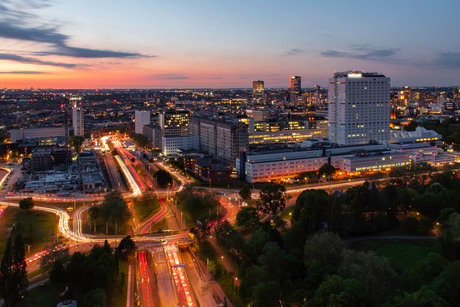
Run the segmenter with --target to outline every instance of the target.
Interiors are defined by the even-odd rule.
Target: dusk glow
[[[460,65],[460,48],[456,39],[460,23],[458,16],[460,3],[456,1],[443,1],[434,5],[432,1],[356,1],[352,4],[336,1],[323,2],[293,1],[287,3],[276,1],[235,1],[222,3],[214,1],[136,1],[132,3],[118,0],[49,1],[4,0],[0,5],[0,87],[15,88],[35,87],[46,88],[206,88],[251,87],[251,80],[264,80],[267,88],[288,87],[288,75],[301,75],[304,88],[319,84],[326,87],[327,79],[333,72],[353,68],[384,73],[392,76],[392,86],[410,85],[414,86],[457,85]]]

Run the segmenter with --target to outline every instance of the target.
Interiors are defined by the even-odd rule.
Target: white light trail
[[[122,159],[117,155],[116,154],[115,158],[120,166],[123,173],[128,181],[129,184],[133,192],[133,196],[138,196],[142,194],[140,189],[138,185],[129,171]]]

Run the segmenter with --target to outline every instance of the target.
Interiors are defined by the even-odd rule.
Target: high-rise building
[[[292,103],[297,102],[297,101],[301,94],[301,77],[299,76],[290,76],[289,96],[289,102]]]
[[[329,141],[343,145],[367,144],[372,141],[383,143],[388,141],[390,136],[390,78],[378,73],[370,73],[350,71],[335,73],[333,78],[329,78],[329,108],[328,112],[329,118]]]
[[[135,133],[140,134],[144,133],[143,132],[143,127],[150,124],[150,111],[145,111],[135,110]]]
[[[456,101],[460,101],[460,86],[456,86],[458,87],[454,87],[453,94],[453,99]]]
[[[167,110],[159,114],[159,121],[160,127],[162,131],[162,136],[184,136],[189,135],[189,126],[190,112],[186,110]]]
[[[84,136],[84,119],[83,114],[84,110],[83,109],[80,101],[74,101],[72,107],[72,122],[74,134],[76,136]]]
[[[260,99],[264,98],[264,81],[259,80],[257,81],[253,81],[253,97],[256,101],[256,99]]]
[[[398,91],[398,99],[400,102],[404,102],[407,105],[410,100],[411,102],[412,98],[412,90],[407,86],[405,86],[402,90]]]
[[[234,168],[236,159],[239,155],[240,151],[246,150],[248,143],[248,125],[235,119],[227,118],[228,119],[223,118],[207,117],[199,115],[195,115],[191,117],[190,124],[192,132],[192,135],[201,137],[199,139],[201,150],[225,161],[233,166]]]

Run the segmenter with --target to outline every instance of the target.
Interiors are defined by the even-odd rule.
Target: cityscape
[[[275,1],[216,3],[206,1],[163,3],[139,1],[129,5],[120,1],[72,4],[63,1],[31,0],[5,0],[0,6],[0,306],[236,306],[460,306],[460,51],[453,41],[460,4],[450,0],[438,5],[444,16],[433,16],[432,3],[427,1],[400,3],[320,4],[292,1],[290,9]]]

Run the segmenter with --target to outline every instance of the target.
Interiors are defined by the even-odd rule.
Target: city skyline
[[[0,6],[0,87],[19,88],[249,88],[254,80],[264,80],[266,88],[287,88],[289,84],[288,75],[300,75],[304,88],[312,88],[316,83],[327,88],[327,80],[333,72],[354,69],[382,73],[392,78],[392,86],[453,86],[459,84],[460,46],[453,38],[460,23],[456,17],[460,4],[454,1],[445,1],[436,5],[436,14],[431,1],[417,1],[373,3],[360,1],[353,4],[336,2],[320,3],[307,3],[292,0],[288,5],[271,1],[219,3],[204,1],[195,2],[153,3],[149,1],[138,1],[131,7],[120,1],[80,1],[76,4],[62,1],[6,0]]]

